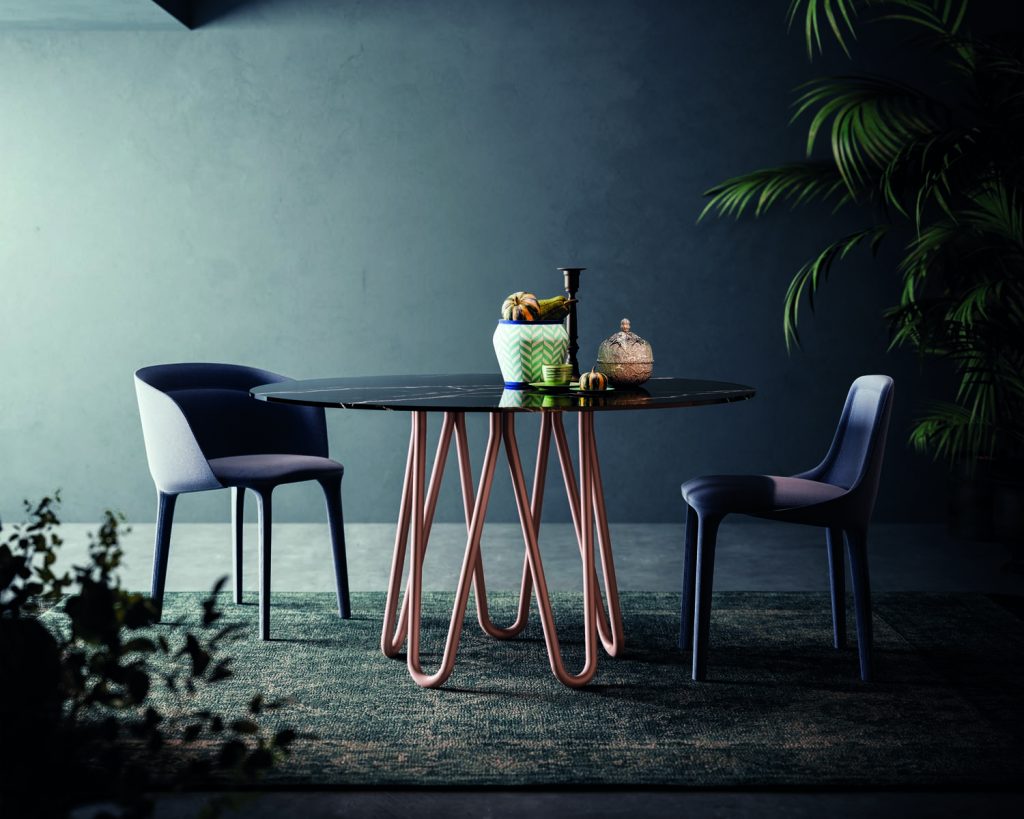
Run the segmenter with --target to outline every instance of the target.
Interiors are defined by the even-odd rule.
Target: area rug
[[[454,673],[442,690],[421,690],[409,677],[403,659],[387,659],[378,651],[383,594],[353,594],[353,620],[339,620],[330,594],[274,594],[271,642],[257,640],[255,598],[240,606],[223,601],[228,621],[246,623],[246,638],[230,645],[237,675],[214,687],[209,707],[239,712],[254,691],[293,702],[273,718],[312,736],[299,742],[291,759],[266,779],[270,786],[629,786],[673,786],[706,788],[835,787],[997,787],[1018,784],[1024,776],[1024,709],[1021,704],[1021,675],[1024,670],[1024,619],[994,599],[983,595],[898,593],[875,595],[876,682],[859,682],[855,644],[840,652],[832,649],[828,595],[804,593],[730,593],[715,594],[707,682],[695,683],[689,679],[689,656],[677,651],[678,595],[622,594],[627,649],[619,659],[602,655],[595,681],[581,691],[564,688],[551,675],[535,607],[528,631],[512,642],[487,639],[468,618]],[[435,668],[450,614],[451,595],[434,593],[424,596],[424,667]],[[564,593],[553,600],[569,669],[582,665],[580,596]],[[203,595],[179,593],[166,596],[164,633],[196,627]],[[511,619],[514,603],[509,595],[493,594],[492,610]]]

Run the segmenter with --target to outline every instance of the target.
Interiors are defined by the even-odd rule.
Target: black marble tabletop
[[[250,393],[260,400],[339,408],[411,411],[508,412],[651,409],[696,406],[737,401],[752,398],[756,391],[751,387],[733,383],[683,378],[651,378],[640,387],[593,394],[583,394],[569,390],[557,393],[505,389],[499,374],[433,374],[328,378],[286,381],[254,387]]]

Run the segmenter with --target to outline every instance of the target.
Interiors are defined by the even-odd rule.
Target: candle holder
[[[579,349],[578,338],[578,328],[576,306],[580,275],[580,273],[587,268],[565,267],[557,268],[564,274],[564,288],[570,300],[569,305],[569,312],[565,322],[569,340],[567,355],[568,362],[572,367],[573,378],[579,378],[580,372],[577,355]]]

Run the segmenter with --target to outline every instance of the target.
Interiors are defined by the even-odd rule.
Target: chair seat
[[[849,490],[826,483],[799,478],[768,475],[708,475],[692,479],[681,486],[683,498],[689,505],[705,513],[740,513],[759,515],[814,506],[843,496]]]
[[[892,404],[893,380],[885,375],[868,375],[857,378],[851,386],[831,445],[824,459],[815,468],[787,478],[773,475],[707,475],[685,482],[680,489],[687,504],[679,646],[683,650],[693,646],[692,677],[698,681],[706,677],[716,544],[719,525],[731,512],[825,528],[833,621],[833,645],[839,650],[846,642],[844,542],[848,550],[857,624],[858,650],[861,680],[871,679],[872,621],[867,556],[867,530],[877,491]]]
[[[272,485],[320,479],[342,475],[344,471],[343,465],[329,458],[304,455],[280,454],[252,454],[211,459],[208,463],[216,478],[226,486]]]

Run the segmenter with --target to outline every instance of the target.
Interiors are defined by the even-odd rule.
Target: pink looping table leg
[[[396,615],[395,611],[399,593],[405,560],[412,504],[412,477],[417,418],[413,414],[411,432],[397,528],[381,637],[381,649],[385,656],[394,657],[400,652],[406,638],[407,629],[405,600],[402,603],[402,610],[397,631],[395,627]]]
[[[472,472],[468,447],[465,417],[463,413],[459,413],[456,418],[455,426],[457,455],[459,468],[460,484],[467,530],[470,526],[475,500],[473,487]]]
[[[593,562],[593,509],[592,474],[587,437],[592,434],[593,422],[592,413],[583,411],[580,415],[580,500],[581,539],[584,544],[583,560],[585,659],[583,669],[575,676],[566,670],[562,657],[536,535],[536,528],[530,506],[514,429],[514,415],[508,414],[503,420],[503,436],[531,572],[552,672],[559,681],[570,687],[583,687],[595,676],[597,665],[597,632],[595,618],[597,585]]]
[[[490,636],[501,639],[506,639],[516,636],[525,627],[528,616],[528,603],[525,617],[522,612],[522,598],[520,602],[520,611],[516,621],[510,628],[500,628],[492,622],[489,615],[481,549],[479,553],[474,571],[473,587],[478,619],[483,631]],[[461,487],[467,532],[470,530],[474,497],[472,486],[472,474],[469,456],[464,417],[456,425],[456,446],[458,458]]]
[[[492,622],[488,610],[482,552],[476,570],[474,587],[477,606],[478,621],[483,631],[492,637],[499,639],[510,639],[522,632],[528,623],[531,597],[533,586],[528,555],[524,554],[518,609],[516,620],[507,628],[499,627]],[[531,511],[535,533],[535,537],[539,537],[540,524],[551,435],[553,413],[542,413],[541,420],[531,502]]]
[[[438,498],[450,447],[453,432],[461,413],[445,412],[444,417],[433,464],[428,488],[424,513],[424,539],[428,542],[437,505]]]
[[[381,646],[385,656],[394,657],[399,653],[406,638],[408,626],[408,594],[407,589],[401,605],[397,628],[394,623],[395,613],[395,601],[400,586],[408,539],[409,519],[412,512],[412,484],[413,450],[416,431],[414,426],[411,436],[402,497],[402,503],[389,584]],[[424,512],[424,542],[428,542],[448,454],[453,430],[462,413],[445,413],[431,474]]]
[[[600,600],[600,590],[598,587],[597,625],[600,638],[605,651],[611,656],[617,656],[624,644],[624,636],[608,526],[596,450],[596,441],[592,428],[589,437],[588,453],[594,468],[594,508],[596,512],[602,569],[608,601],[609,616]],[[579,494],[573,471],[573,464],[561,416],[554,421],[554,432],[559,459],[578,541],[581,551],[584,547],[578,511],[580,507]]]
[[[618,656],[624,645],[624,629],[616,577],[601,474],[595,435],[592,428],[589,436],[589,444],[592,474],[593,501],[598,528],[597,532],[610,627],[605,618],[604,608],[598,598],[599,629],[602,642],[607,653],[613,657]]]
[[[409,622],[407,664],[411,677],[419,686],[434,688],[442,686],[453,670],[469,595],[479,555],[480,541],[501,439],[502,413],[491,413],[489,438],[469,530],[466,551],[461,570],[442,661],[439,669],[433,674],[427,674],[422,669],[420,661],[420,634],[422,583],[422,561],[426,546],[423,516],[413,514],[413,554],[411,563],[408,594]],[[422,509],[424,500],[426,419],[424,412],[415,412],[420,417],[415,427],[413,482],[413,509]]]

